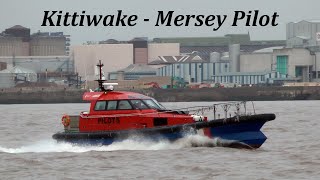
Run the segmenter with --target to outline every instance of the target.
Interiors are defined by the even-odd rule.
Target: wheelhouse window
[[[94,108],[95,111],[117,110],[122,110],[141,109],[157,109],[161,110],[165,109],[164,107],[155,100],[153,99],[147,99],[143,100],[137,99],[134,99],[130,100],[119,100],[101,101],[97,101]]]
[[[105,110],[106,105],[106,101],[97,101],[95,105],[95,106],[94,110],[98,111]]]
[[[130,103],[128,102],[130,101],[124,100],[120,100],[118,103],[118,110],[127,110],[132,109],[132,107]]]
[[[116,110],[117,108],[117,101],[108,101],[107,106],[107,110]]]
[[[164,109],[164,107],[160,105],[160,104],[155,101],[151,99],[145,99],[147,100],[143,100],[148,106],[149,108],[156,109]]]
[[[134,107],[134,109],[148,109],[148,107],[143,101],[139,100],[130,100],[131,103]]]
[[[156,100],[154,99],[152,99],[154,103],[158,104],[156,105],[160,107],[160,109],[165,110],[163,109],[167,109],[165,107]]]

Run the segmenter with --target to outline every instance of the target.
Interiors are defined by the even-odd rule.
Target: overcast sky
[[[32,32],[43,31],[62,31],[66,34],[70,34],[71,38],[72,44],[81,44],[86,41],[98,41],[112,38],[120,40],[128,40],[134,37],[149,37],[150,39],[156,37],[190,37],[195,36],[199,37],[206,36],[222,36],[226,34],[239,33],[250,33],[252,40],[281,40],[286,39],[286,23],[304,20],[320,20],[320,0],[267,0],[263,1],[255,0],[159,0],[61,0],[1,0],[0,13],[0,31],[17,24],[30,28]],[[106,27],[102,26],[96,27],[41,27],[45,10],[53,11],[58,10],[81,13],[84,9],[87,14],[105,15],[110,14],[116,14],[117,10],[121,10],[128,15],[136,14],[139,18],[135,27]],[[196,15],[200,14],[209,15],[228,15],[227,20],[218,31],[213,31],[211,27],[204,26],[198,27],[191,26],[185,27],[158,27],[154,26],[156,21],[157,11],[169,11],[174,10],[176,14],[192,14]],[[275,27],[270,26],[266,27],[247,27],[243,23],[239,23],[238,27],[229,26],[236,10],[246,11],[253,10],[259,10],[261,15],[271,15],[276,11],[279,15],[276,21],[279,25]],[[150,22],[143,22],[143,18],[149,18]]]

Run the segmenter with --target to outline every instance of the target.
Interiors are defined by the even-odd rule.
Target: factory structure
[[[3,31],[0,35],[0,88],[10,88],[22,83],[33,83],[54,82],[63,84],[64,80],[69,80],[69,83],[75,83],[75,79],[79,78],[74,71],[74,63],[69,56],[70,46],[70,35],[64,35],[63,32],[41,32],[31,33],[30,29],[19,25],[16,25]]]
[[[120,78],[124,76],[124,80],[134,80],[139,78],[142,76],[156,76],[156,66],[147,66],[151,61],[156,59],[160,56],[168,55],[173,56],[178,56],[180,53],[180,48],[179,43],[155,43],[149,42],[147,38],[142,37],[140,38],[135,38],[129,41],[124,41],[120,42],[112,39],[98,43],[100,44],[82,45],[76,45],[71,47],[71,56],[73,57],[75,64],[75,70],[85,79],[89,81],[95,80],[97,78],[98,72],[96,68],[96,64],[100,59],[104,64],[103,71],[104,71],[107,79],[116,79],[123,80]],[[154,69],[150,75],[150,68]]]
[[[243,35],[238,42],[231,39],[226,44],[224,39],[220,41],[220,48],[215,47],[211,52],[203,53],[208,45],[198,45],[197,41],[193,41],[193,44],[189,45],[187,39],[178,38],[174,39],[169,38],[165,39],[158,38],[157,42],[172,42],[176,40],[180,41],[185,47],[180,48],[183,50],[190,49],[196,50],[192,53],[186,54],[184,58],[170,57],[161,57],[162,64],[168,64],[157,69],[157,75],[162,76],[177,76],[182,78],[189,82],[193,82],[200,83],[204,82],[223,83],[233,83],[242,85],[267,84],[273,84],[280,85],[286,82],[320,82],[320,21],[302,21],[287,24],[287,37],[286,41],[251,41]],[[190,57],[204,57],[201,59],[197,58],[190,61]],[[226,35],[226,37],[234,37],[238,35]],[[213,42],[208,41],[203,44],[209,44]],[[194,46],[199,46],[196,48],[191,48]],[[167,59],[173,59],[172,61]]]
[[[251,62],[244,65],[240,61],[240,44],[232,44],[228,46],[230,52],[222,52],[224,53],[214,52],[210,53],[210,60],[202,59],[198,54],[197,56],[198,52],[194,52],[190,54],[182,56],[176,57],[162,57],[163,64],[171,63],[162,67],[158,68],[157,72],[159,76],[167,76],[180,77],[189,83],[230,83],[242,85],[243,84],[258,84],[273,83],[273,78],[286,78],[286,75],[278,72],[263,68],[261,71],[256,71]],[[247,68],[249,65],[253,69],[245,69],[240,72],[240,67]]]
[[[64,35],[63,32],[39,32],[31,34],[30,29],[19,25],[14,26],[4,30],[0,35],[0,56],[55,56],[57,55],[62,56],[69,55],[70,41],[70,35]]]
[[[71,53],[74,57],[76,70],[81,76],[90,81],[96,79],[97,75],[95,68],[95,63],[87,59],[101,60],[106,65],[103,70],[108,74],[107,80],[136,80],[143,77],[167,76],[176,79],[182,80],[188,83],[192,83],[213,82],[216,75],[220,75],[232,72],[239,72],[240,66],[239,58],[241,53],[251,53],[256,50],[280,45],[285,46],[285,41],[250,41],[250,34],[232,34],[221,37],[195,38],[155,38],[151,41],[146,38],[135,38],[129,41],[117,41],[113,39],[103,41],[97,44],[72,46]],[[266,75],[272,76],[277,73],[270,73]],[[242,82],[247,84],[247,81]],[[235,63],[234,66],[231,62]]]
[[[75,81],[81,84],[89,84],[97,78],[98,72],[96,64],[100,59],[105,66],[103,68],[104,78],[113,81],[123,82],[134,86],[135,81],[148,84],[156,83],[157,79],[161,79],[162,84],[172,85],[177,84],[181,87],[190,84],[228,84],[245,86],[250,85],[281,85],[288,82],[320,82],[320,21],[304,21],[288,23],[286,29],[286,40],[263,40],[257,41],[251,40],[249,33],[241,34],[229,34],[219,37],[185,37],[157,38],[149,39],[145,37],[139,37],[126,41],[121,41],[110,39],[94,43],[70,46],[70,37],[60,32],[39,32],[31,34],[29,29],[18,25],[3,31],[0,35],[0,88],[12,87],[20,81],[55,82],[62,80],[70,82]]]

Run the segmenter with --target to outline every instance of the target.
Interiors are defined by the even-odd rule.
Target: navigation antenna
[[[107,81],[103,79],[102,78],[102,67],[105,65],[101,63],[101,60],[99,60],[99,63],[95,66],[99,67],[99,79],[95,81],[98,81],[100,91],[101,90],[102,91],[106,91],[103,85],[103,82]]]

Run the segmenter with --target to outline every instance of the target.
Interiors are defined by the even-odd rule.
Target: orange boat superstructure
[[[148,128],[153,128],[159,126],[166,126],[181,125],[195,122],[195,118],[188,114],[182,111],[167,111],[153,98],[140,94],[132,92],[114,91],[107,91],[103,92],[88,92],[83,95],[83,100],[91,100],[90,112],[82,112],[79,119],[79,132],[106,131],[111,131],[124,130]]]

